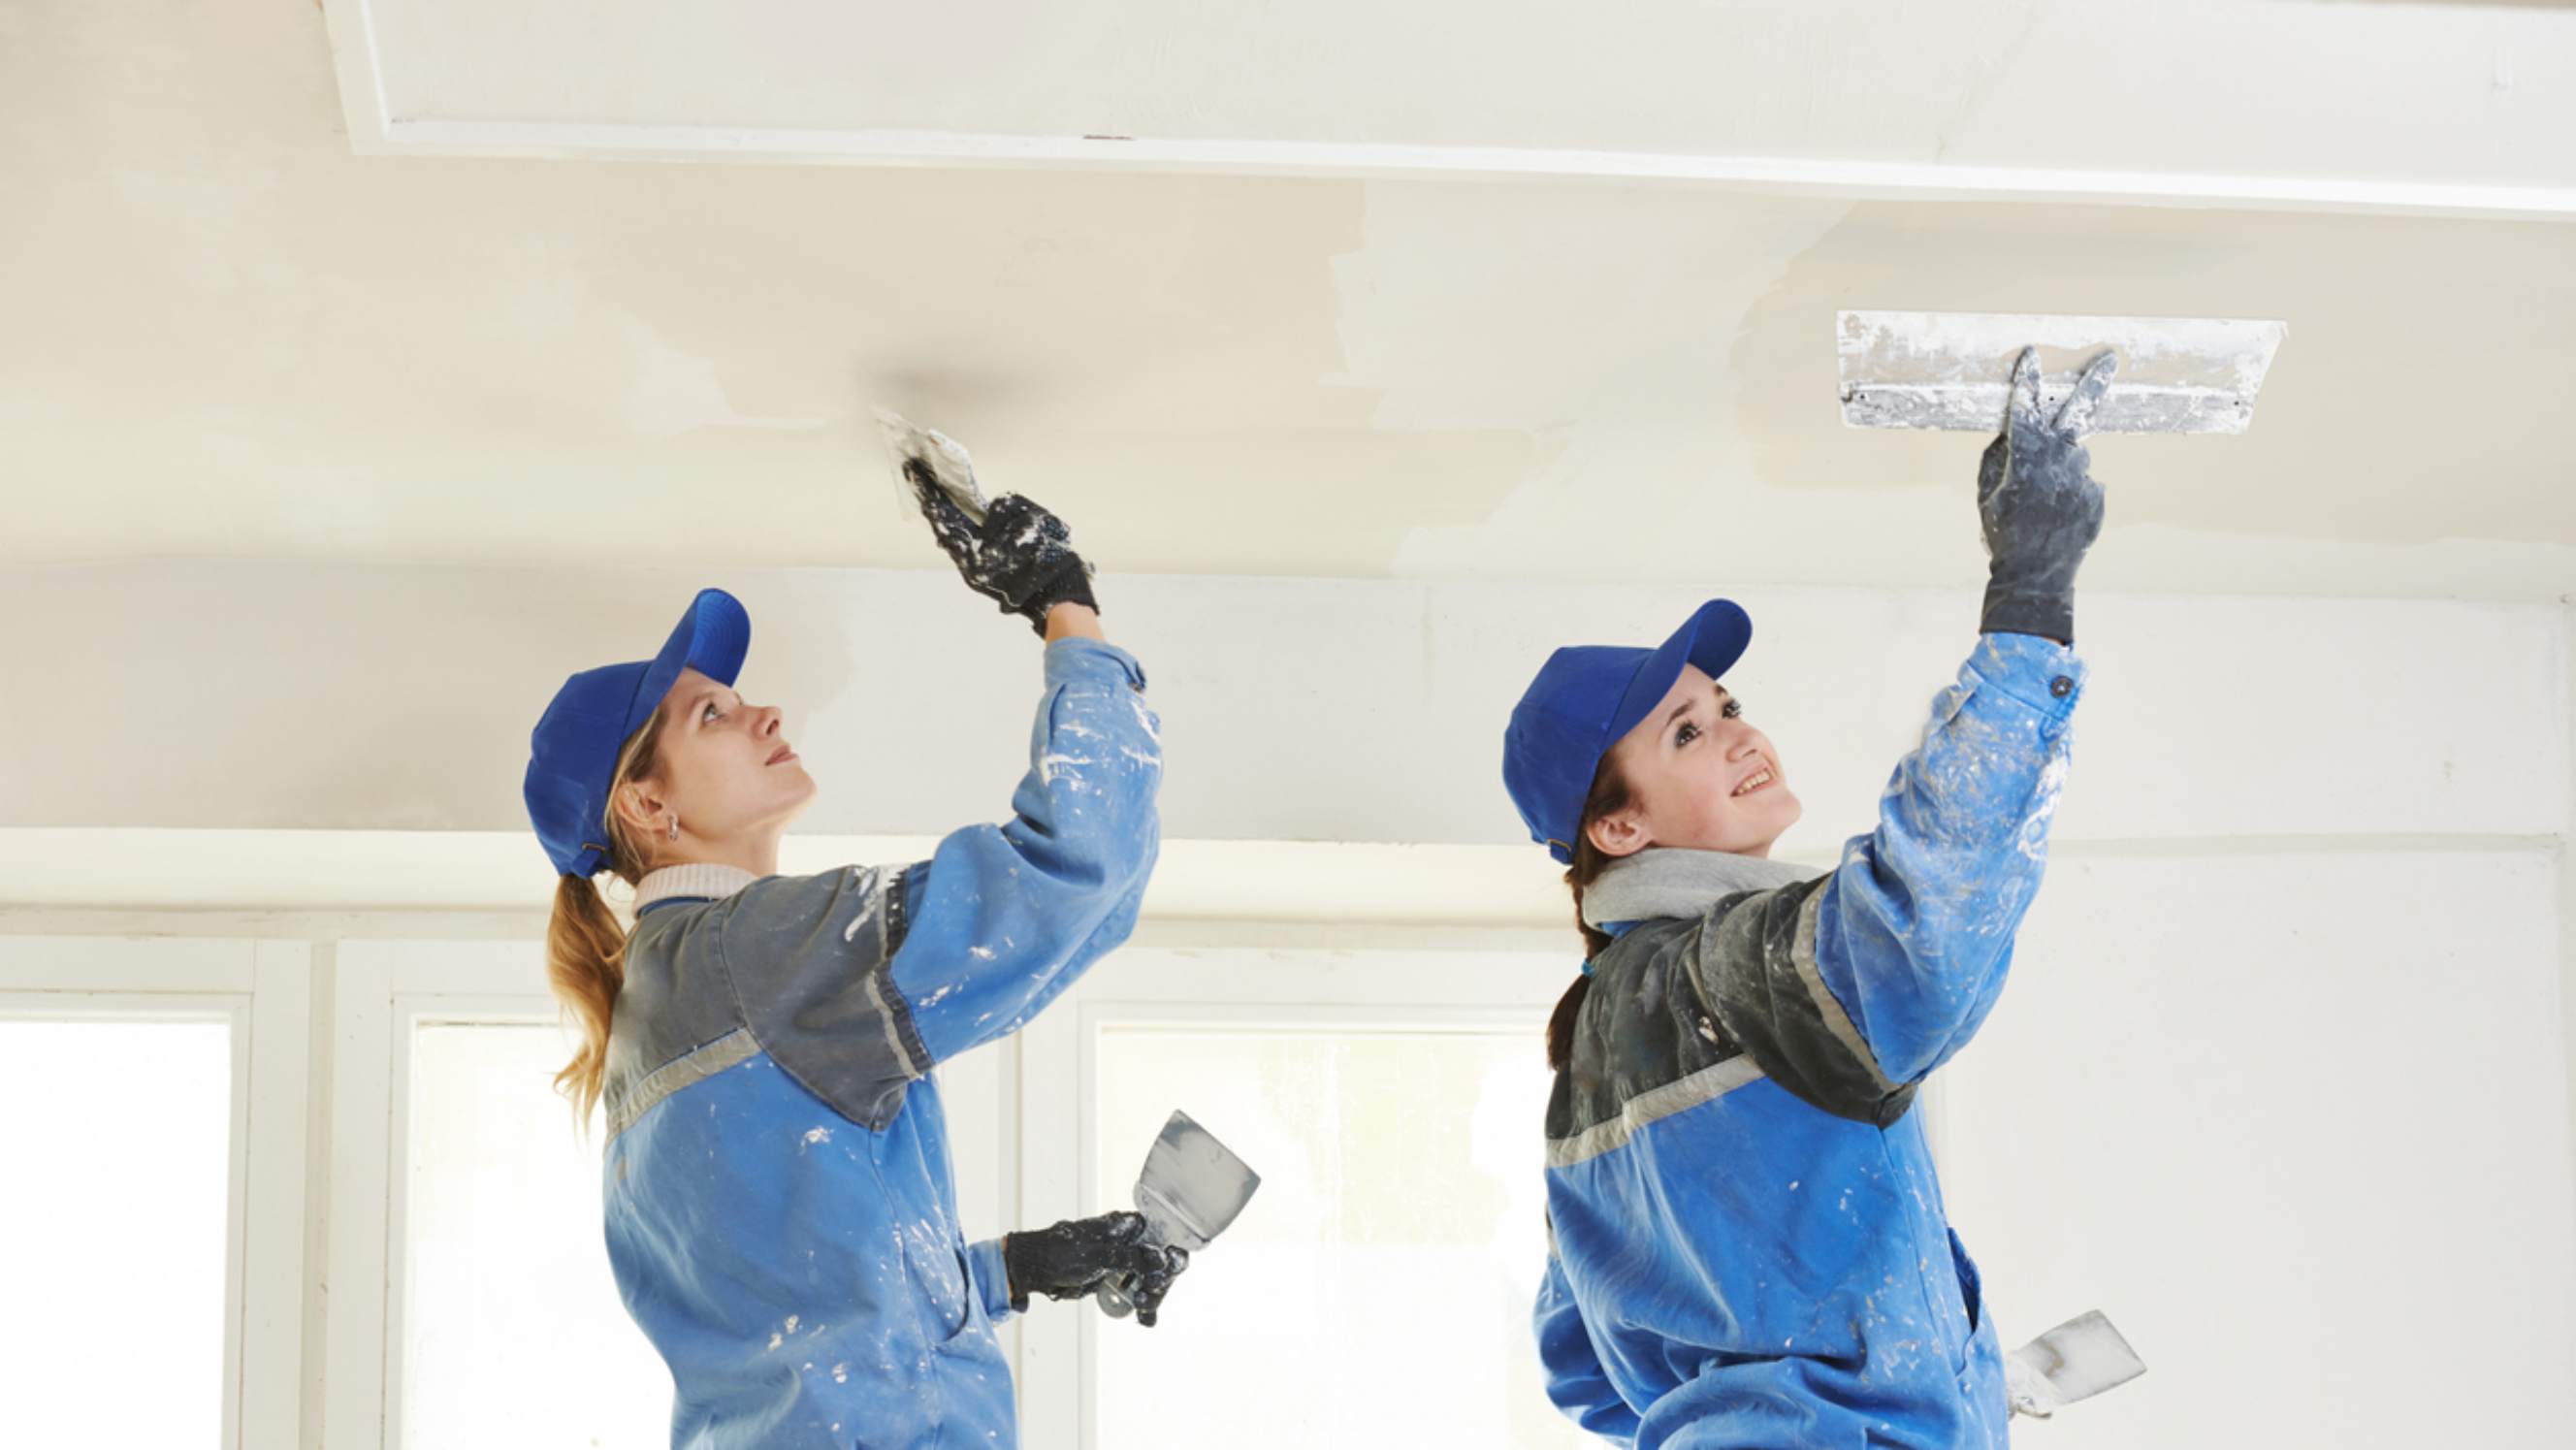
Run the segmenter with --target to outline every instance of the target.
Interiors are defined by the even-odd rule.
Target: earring
[[[676,842],[679,834],[679,824],[675,815],[671,818],[668,836],[669,840]]]

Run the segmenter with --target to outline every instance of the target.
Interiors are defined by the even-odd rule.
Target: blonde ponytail
[[[579,1027],[582,1037],[573,1057],[553,1078],[555,1089],[571,1102],[578,1122],[586,1123],[602,1096],[608,1047],[616,1000],[624,981],[627,934],[592,878],[559,876],[547,937],[548,985],[568,1018]],[[663,717],[659,710],[622,745],[611,786],[612,801],[604,821],[609,871],[632,887],[650,868],[649,852],[614,809],[614,791],[631,782],[651,778],[658,766],[658,740]]]
[[[577,1120],[587,1122],[602,1093],[605,1055],[617,995],[624,977],[625,933],[591,879],[567,875],[559,878],[547,939],[548,978],[551,990],[567,1015],[579,1026],[582,1039],[571,1061],[554,1076],[554,1086],[572,1103]]]

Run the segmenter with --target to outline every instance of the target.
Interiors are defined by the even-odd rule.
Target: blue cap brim
[[[683,670],[691,667],[730,688],[735,683],[747,652],[750,627],[746,610],[734,597],[720,589],[702,589],[639,680],[634,699],[629,705],[620,738],[631,735],[658,709]]]
[[[1721,678],[1741,657],[1749,644],[1751,629],[1749,615],[1732,601],[1720,599],[1707,602],[1641,664],[1623,696],[1609,726],[1608,739],[1615,743],[1646,718],[1671,690],[1686,665],[1696,666],[1713,679]]]

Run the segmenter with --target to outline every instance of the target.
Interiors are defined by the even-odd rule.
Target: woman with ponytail
[[[2072,653],[2073,580],[2102,516],[2080,435],[2111,374],[2107,355],[2086,372],[2062,409],[2043,410],[2034,360],[2017,361],[2006,432],[1985,452],[1977,501],[1991,562],[1979,639],[1881,798],[1877,828],[1850,840],[1829,873],[1770,861],[1773,844],[1802,815],[1777,751],[1722,680],[1750,642],[1750,619],[1731,601],[1710,601],[1656,650],[1587,646],[1556,651],[1515,709],[1506,736],[1505,782],[1532,835],[1566,865],[1588,958],[1548,1028],[1555,1082],[1546,1122],[1551,1250],[1534,1317],[1551,1397],[1583,1427],[1644,1449],[1787,1450],[1829,1446],[2003,1447],[2009,1413],[2001,1357],[1972,1262],[1947,1221],[1925,1136],[1910,1110],[1920,1083],[1967,1042],[1998,999],[2018,925],[2039,884],[2085,670]]]
[[[605,1109],[605,1238],[624,1302],[673,1373],[675,1447],[1008,1447],[1016,1443],[1013,1388],[993,1327],[1036,1295],[1076,1299],[1117,1278],[1148,1326],[1187,1257],[1152,1241],[1140,1216],[1124,1212],[971,1244],[960,1229],[935,1065],[1016,1030],[1128,935],[1158,847],[1159,725],[1144,703],[1142,667],[1103,638],[1087,569],[1055,516],[1016,495],[983,502],[962,449],[925,433],[905,475],[939,542],[972,587],[1030,623],[1046,642],[1030,759],[1006,823],[957,830],[923,863],[781,876],[779,839],[816,791],[774,708],[750,704],[733,687],[749,646],[746,611],[722,590],[702,590],[655,658],[572,675],[536,725],[525,793],[533,824],[559,876],[547,950],[551,983],[581,1041],[557,1081],[582,1119]],[[595,883],[606,872],[633,889],[634,927],[624,931]]]

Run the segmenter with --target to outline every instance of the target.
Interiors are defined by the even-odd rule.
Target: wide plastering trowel
[[[1236,1219],[1259,1186],[1260,1177],[1186,1113],[1175,1110],[1151,1149],[1133,1191],[1133,1202],[1155,1242],[1194,1253],[1203,1249]],[[1096,1301],[1111,1317],[1126,1317],[1134,1307],[1123,1282],[1114,1279],[1098,1288]]]
[[[1843,418],[1852,427],[1958,430],[1993,434],[2003,418],[2017,356],[2026,347],[2036,350],[2043,409],[2053,416],[2086,366],[2105,348],[2117,354],[2117,381],[2087,414],[2088,432],[2242,434],[2252,422],[2256,398],[2287,330],[2284,322],[2242,319],[1838,311],[1837,345]]]
[[[2006,1390],[2013,1413],[2045,1419],[2064,1405],[2093,1396],[2143,1375],[2146,1368],[2125,1340],[2100,1311],[2091,1311],[2052,1329],[2005,1357]]]

